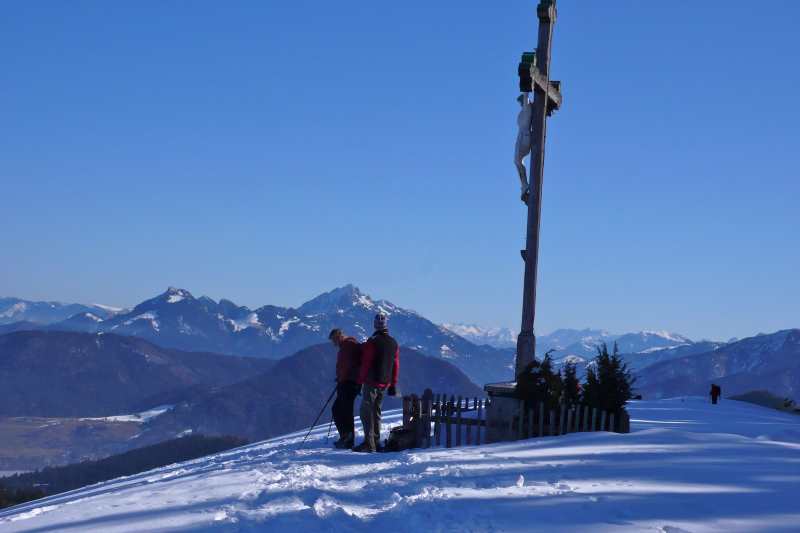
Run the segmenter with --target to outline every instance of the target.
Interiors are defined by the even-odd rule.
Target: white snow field
[[[150,532],[186,530],[215,532],[262,531],[401,531],[426,532],[449,531],[644,531],[671,532],[800,531],[800,417],[739,402],[725,401],[714,407],[699,397],[635,402],[631,403],[632,434],[589,433],[452,449],[433,449],[370,455],[330,449],[325,442],[327,426],[315,429],[305,450],[296,450],[303,432],[58,495],[0,512],[0,532]],[[388,425],[397,424],[398,412],[387,415]]]

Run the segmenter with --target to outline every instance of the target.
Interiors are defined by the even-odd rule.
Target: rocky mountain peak
[[[183,300],[188,299],[194,299],[190,292],[187,290],[170,286],[167,288],[166,292],[161,295],[162,298],[167,300],[168,303],[176,303]]]
[[[371,307],[375,304],[369,296],[362,293],[359,288],[351,284],[343,286],[322,294],[312,299],[300,306],[299,311],[302,314],[314,314],[335,312],[339,310],[345,310],[355,306]]]

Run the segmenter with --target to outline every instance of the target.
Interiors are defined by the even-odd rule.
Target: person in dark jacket
[[[712,400],[712,404],[716,404],[718,403],[718,399],[721,395],[721,388],[719,385],[713,384],[711,386],[710,395]]]
[[[362,347],[362,356],[358,382],[363,385],[362,390],[362,400],[360,410],[360,416],[364,431],[365,441],[353,450],[360,452],[374,452],[378,450],[380,441],[381,415],[381,405],[386,392],[390,396],[396,396],[396,386],[399,375],[399,346],[395,339],[390,336],[388,331],[387,316],[382,313],[375,315],[374,324],[375,332]]]
[[[332,407],[332,416],[340,437],[334,444],[336,448],[348,449],[353,447],[355,434],[354,419],[354,402],[362,387],[357,383],[361,359],[361,346],[355,338],[345,336],[340,329],[334,329],[330,332],[329,339],[338,349],[336,369],[337,395]]]

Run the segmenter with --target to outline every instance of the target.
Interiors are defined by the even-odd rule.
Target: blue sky
[[[438,321],[463,321],[519,327],[525,212],[520,202],[512,156],[515,133],[516,64],[520,52],[535,47],[535,1],[493,3],[444,0],[435,2],[129,2],[5,2],[0,23],[0,204],[5,230],[0,235],[0,295],[132,305],[173,285],[247,305],[296,305],[322,291],[350,282]],[[566,105],[550,120],[545,175],[537,330],[593,326],[620,332],[644,328],[671,329],[693,337],[725,338],[799,326],[800,151],[796,22],[800,19],[800,4],[793,1],[616,2],[560,2],[551,77],[562,80]]]

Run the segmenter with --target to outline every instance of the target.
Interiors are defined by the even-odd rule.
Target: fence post
[[[524,434],[523,430],[525,415],[524,404],[524,400],[519,400],[518,405],[518,414],[519,412],[518,421],[517,436],[517,440],[522,440]]]
[[[472,422],[474,422],[474,419],[470,418],[466,418],[464,422],[465,423],[466,443],[468,446],[472,444]]]
[[[528,420],[528,425],[527,438],[529,439],[533,437],[534,431],[534,409],[532,405],[531,408],[527,410]]]
[[[538,437],[544,437],[544,402],[539,403],[539,410],[538,433]]]
[[[622,433],[630,433],[630,414],[623,407],[620,417],[621,421],[621,425],[620,429]]]
[[[481,425],[483,413],[483,399],[481,399],[478,404],[477,411],[477,416],[478,424],[476,428],[476,444],[479,445],[481,444]]]
[[[601,413],[601,424],[600,431],[605,431],[606,423],[606,411],[603,410]]]
[[[425,418],[424,415],[422,399],[417,396],[414,402],[414,410],[417,414],[417,418],[414,425],[415,429],[415,447],[423,447],[425,442],[424,427]]]
[[[441,395],[437,393],[436,407],[436,411],[434,425],[434,430],[435,446],[441,446],[442,416],[442,410]]]
[[[514,419],[513,412],[509,414],[509,420],[507,430],[507,440],[512,440],[514,436],[513,429],[513,423]]]
[[[431,389],[427,388],[423,393],[420,410],[420,423],[421,437],[424,441],[424,447],[430,447],[431,437],[431,417],[430,413],[433,394]]]
[[[452,413],[454,405],[454,398],[451,394],[450,400],[446,403],[445,410],[444,414],[446,419],[446,447],[451,449],[452,445]]]
[[[597,417],[597,408],[593,406],[592,410],[591,429],[592,432],[597,431],[597,425],[596,427]]]
[[[462,442],[462,436],[461,438],[462,428],[462,398],[460,395],[457,400],[457,411],[456,434],[456,446],[461,446]]]
[[[589,413],[589,406],[585,404],[584,408],[583,421],[583,430],[584,432],[588,431]]]
[[[573,412],[571,408],[567,408],[567,416],[566,429],[565,433],[569,433],[571,431],[572,427],[572,422]]]

